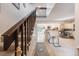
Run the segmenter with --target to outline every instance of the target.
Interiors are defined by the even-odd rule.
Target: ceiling
[[[50,11],[50,14],[46,18],[41,18],[41,17],[40,18],[39,17],[37,18],[37,22],[71,21],[70,20],[74,20],[74,11],[75,11],[75,4],[74,3],[56,3],[56,4],[52,4],[50,5],[49,3],[47,5],[51,6],[51,9],[46,12]],[[52,7],[53,6],[53,7]]]

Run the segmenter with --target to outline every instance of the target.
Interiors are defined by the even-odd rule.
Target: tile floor
[[[44,44],[45,43],[37,43],[35,52],[35,56],[48,56],[48,53],[46,48]]]
[[[54,47],[53,44],[49,44],[49,46],[53,49],[51,50],[55,50],[54,51],[55,56],[76,56],[77,55],[77,51],[75,45],[74,41],[75,43],[74,39],[71,39],[59,38],[60,43],[61,47]]]
[[[48,52],[49,51],[47,50],[51,48],[53,52],[54,50],[53,54],[55,54],[51,56],[76,56],[77,54],[77,53],[74,41],[73,39],[69,39],[61,38],[59,39],[61,47],[54,47],[54,45],[53,44],[49,44],[50,48],[47,49],[46,50],[46,45],[45,47],[44,43],[38,43],[36,46],[36,51],[35,49],[36,53],[35,51],[35,56],[49,56]],[[14,48],[10,47],[12,49],[10,49],[6,52],[1,49],[3,45],[1,43],[0,45],[0,56],[13,56],[14,54]],[[52,53],[51,51],[50,53]]]

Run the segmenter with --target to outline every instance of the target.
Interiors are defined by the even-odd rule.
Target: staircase
[[[18,56],[22,56],[27,55],[27,51],[29,51],[29,48],[32,37],[33,32],[35,24],[36,18],[36,9],[32,11],[31,10],[30,14],[29,14],[26,16],[21,20],[13,26],[1,36],[3,36],[3,42],[2,42],[0,47],[2,48],[1,51],[2,53],[0,54],[5,55],[8,56],[6,55],[10,56],[13,55]],[[2,46],[2,44],[3,44],[3,45]]]

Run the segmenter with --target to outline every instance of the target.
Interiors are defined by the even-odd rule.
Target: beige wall
[[[77,48],[79,48],[79,4],[76,4],[75,9],[75,30],[76,28],[75,33],[75,39]]]

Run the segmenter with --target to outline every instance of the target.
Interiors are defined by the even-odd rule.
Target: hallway
[[[15,4],[2,4],[2,6],[1,7],[3,11],[0,12],[2,12],[1,16],[0,16],[2,20],[1,19],[1,24],[0,35],[3,36],[3,40],[0,44],[0,55],[3,56],[15,56],[13,55],[18,56],[76,56],[77,54],[77,48],[75,44],[75,37],[74,39],[70,39],[70,37],[74,37],[75,36],[74,34],[75,30],[74,15],[74,5],[75,7],[74,3],[72,4],[59,3],[51,4],[53,3],[49,4],[41,4],[43,3],[39,4],[38,3],[36,4],[26,4],[28,8],[25,8],[24,5],[19,3],[21,6],[20,5],[20,10],[14,8]],[[56,37],[57,35],[59,40],[60,41],[56,41],[60,43],[60,45],[59,46],[55,46],[52,44],[48,43],[48,42],[49,37],[44,35],[46,34],[47,35],[45,32],[49,26],[50,28],[48,32],[52,35],[51,36],[53,39],[53,34],[58,34],[54,36]],[[4,23],[7,18],[7,23],[6,21],[5,25],[4,25],[3,21]],[[6,5],[7,6],[9,7],[7,9]],[[9,13],[9,11],[11,12],[13,13]],[[12,17],[11,19],[8,17]],[[2,49],[4,46],[4,50]],[[66,38],[67,36],[69,38]],[[4,5],[5,7],[3,7]],[[63,38],[64,36],[65,38]],[[5,17],[2,17],[3,16]],[[18,48],[19,47],[21,48]],[[18,55],[19,54],[21,55]]]

